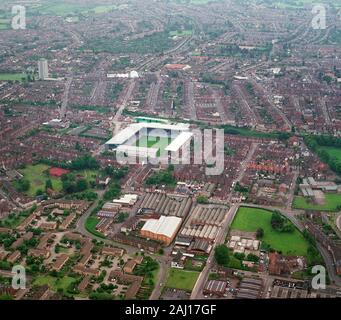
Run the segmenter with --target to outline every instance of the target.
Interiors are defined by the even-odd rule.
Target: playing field
[[[60,178],[50,177],[48,175],[49,166],[44,164],[39,164],[37,165],[32,165],[28,166],[24,169],[18,170],[24,177],[24,179],[30,181],[30,188],[27,193],[28,196],[35,196],[37,191],[39,190],[45,191],[45,183],[49,178],[52,182],[53,189],[58,192],[62,190],[62,184]]]
[[[22,81],[23,78],[26,78],[26,74],[24,73],[0,73],[0,81]],[[0,27],[1,29],[1,25],[0,23]]]
[[[60,3],[47,3],[36,7],[31,11],[35,12],[39,12],[39,14],[66,16],[72,15],[81,14],[85,15],[94,13],[97,14],[103,13],[107,13],[120,8],[120,6],[114,5],[103,5],[97,6],[93,4],[85,4],[69,3],[61,1]]]
[[[262,241],[270,245],[274,250],[281,251],[285,255],[297,255],[306,256],[307,252],[308,244],[302,234],[296,229],[291,233],[282,233],[273,229],[271,225],[271,220],[272,212],[263,209],[242,207],[238,211],[231,227],[232,230],[239,230],[243,231],[256,232],[258,228],[262,228],[264,230],[264,234]]]
[[[157,137],[143,136],[136,142],[136,146],[139,147],[156,148],[158,149],[157,156],[160,156],[163,152],[164,154],[164,149],[172,142],[171,138]]]
[[[306,198],[299,196],[295,197],[293,204],[293,207],[296,209],[312,210],[325,211],[338,211],[338,207],[341,206],[341,194],[325,194],[325,204],[321,205],[317,205],[311,202]]]
[[[195,284],[200,273],[200,272],[193,271],[189,271],[174,269],[170,269],[167,280],[165,286],[169,288],[173,288],[188,291],[192,291]]]
[[[31,165],[24,168],[26,169],[20,169],[19,171],[24,177],[24,179],[30,181],[30,188],[26,194],[29,196],[35,196],[38,190],[45,191],[45,183],[49,178],[52,182],[53,190],[57,192],[62,191],[62,183],[60,178],[49,176],[48,173],[50,166],[43,164],[39,164],[37,165]],[[78,176],[82,176],[88,183],[96,180],[97,170],[83,170],[81,171],[73,171],[73,173]]]
[[[324,150],[328,153],[331,158],[335,158],[339,161],[341,162],[341,148],[329,147],[319,147],[320,150]]]

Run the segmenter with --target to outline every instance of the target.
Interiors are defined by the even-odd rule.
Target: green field
[[[173,288],[183,290],[184,290],[191,292],[195,284],[200,273],[201,272],[193,271],[187,271],[176,269],[170,269],[167,280],[165,286],[169,288]]]
[[[85,226],[86,230],[92,234],[101,238],[105,238],[105,236],[101,233],[96,230],[96,227],[99,221],[99,219],[95,216],[90,216],[86,219]]]
[[[22,81],[23,78],[27,79],[26,78],[26,74],[24,73],[0,73],[0,81]],[[1,23],[0,25],[0,30],[1,28]]]
[[[35,165],[31,165],[27,166],[23,169],[18,170],[24,177],[24,179],[30,181],[30,188],[26,194],[29,196],[35,196],[37,191],[39,190],[45,191],[45,186],[46,180],[50,179],[51,180],[54,191],[58,192],[62,190],[62,182],[60,178],[54,177],[49,177],[48,172],[50,166],[43,164],[39,164]],[[88,182],[96,179],[97,171],[95,170],[84,170],[80,171],[73,171],[74,174],[82,176]]]
[[[319,147],[320,150],[323,150],[327,152],[331,158],[335,158],[339,161],[341,162],[341,148],[331,147]]]
[[[32,165],[28,166],[24,169],[19,170],[19,171],[24,177],[24,179],[28,180],[30,183],[30,188],[27,193],[28,196],[35,196],[37,191],[40,189],[43,191],[45,190],[45,184],[46,180],[50,179],[52,182],[53,189],[58,192],[62,190],[62,183],[60,179],[60,178],[49,177],[45,172],[49,170],[50,166],[43,164],[39,164],[37,165]]]
[[[9,228],[14,229],[20,225],[26,218],[26,217],[19,214],[8,215],[4,220],[0,220],[2,221],[2,225]]]
[[[100,5],[98,6],[94,4],[85,4],[69,3],[61,1],[58,3],[48,3],[37,6],[31,9],[30,12],[34,13],[38,13],[44,15],[50,15],[67,16],[80,14],[85,15],[96,14],[107,13],[120,8],[122,6],[112,5]]]
[[[295,255],[306,256],[308,247],[308,243],[300,232],[296,229],[291,233],[282,233],[273,229],[271,225],[271,219],[272,215],[271,211],[255,208],[241,207],[238,212],[232,224],[231,229],[234,230],[239,230],[243,231],[256,232],[258,228],[263,228],[264,232],[264,236],[261,240],[271,246],[275,251],[281,251],[285,255]]]
[[[44,285],[48,285],[53,291],[57,292],[58,289],[61,289],[65,293],[67,289],[72,283],[76,281],[76,279],[72,277],[67,276],[62,278],[58,278],[46,275],[47,276],[40,276],[36,278],[33,282],[33,285],[40,285],[38,286]]]
[[[160,156],[162,151],[163,154],[164,153],[164,149],[172,142],[171,138],[155,137],[142,136],[136,143],[137,148],[138,147],[157,148],[158,148],[157,156]]]
[[[338,211],[338,206],[341,206],[341,194],[325,194],[325,199],[326,203],[322,205],[317,205],[311,202],[306,198],[299,196],[295,197],[293,204],[293,207],[296,209],[312,210],[325,211]]]
[[[10,29],[11,25],[11,21],[10,19],[6,19],[0,18],[0,30],[3,30]]]

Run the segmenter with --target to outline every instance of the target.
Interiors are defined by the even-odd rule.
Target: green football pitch
[[[159,137],[144,136],[137,140],[136,142],[136,146],[139,147],[156,148],[158,149],[157,156],[159,156],[164,153],[165,148],[171,143],[172,139],[168,137],[169,138]]]

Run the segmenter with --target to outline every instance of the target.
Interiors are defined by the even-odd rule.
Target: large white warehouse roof
[[[158,220],[156,219],[151,219],[147,221],[144,225],[142,229],[142,231],[147,231],[155,234],[167,236],[167,237],[172,238],[175,233],[181,225],[182,219],[178,217],[172,216],[161,216]]]

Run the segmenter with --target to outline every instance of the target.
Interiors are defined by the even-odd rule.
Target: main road
[[[234,204],[229,210],[221,228],[215,240],[206,264],[206,265],[200,274],[194,287],[192,291],[190,299],[198,299],[202,298],[202,294],[204,285],[208,277],[209,272],[212,268],[214,263],[214,250],[217,245],[224,244],[229,228],[229,227],[233,220],[238,210],[239,206],[238,204]]]

